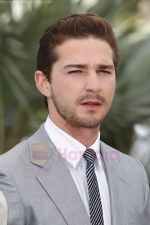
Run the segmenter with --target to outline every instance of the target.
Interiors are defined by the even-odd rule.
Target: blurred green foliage
[[[19,20],[15,18],[13,8],[13,1],[0,3],[0,153],[4,152],[10,148],[22,139],[37,129],[41,122],[45,120],[47,113],[43,106],[42,99],[35,87],[34,82],[33,75],[36,68],[36,55],[38,47],[38,41],[43,31],[56,19],[72,13],[81,12],[91,12],[107,18],[111,23],[118,39],[121,59],[120,64],[120,71],[117,78],[117,87],[115,99],[112,109],[102,125],[101,132],[102,139],[108,143],[124,152],[129,153],[132,144],[134,139],[134,125],[138,123],[149,123],[150,113],[150,67],[149,63],[150,55],[150,28],[148,33],[147,24],[141,14],[141,4],[147,4],[139,0],[100,0],[92,6],[86,6],[85,1],[58,0],[52,1],[43,1],[39,4],[35,4],[37,1],[22,1],[23,11],[22,15]]]

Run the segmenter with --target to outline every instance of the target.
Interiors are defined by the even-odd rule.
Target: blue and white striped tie
[[[101,199],[96,176],[94,169],[94,162],[96,158],[96,154],[94,150],[89,148],[88,150],[87,148],[83,155],[87,162],[86,175],[88,188],[89,198],[89,204],[90,216],[90,220],[92,225],[104,225],[103,214]]]

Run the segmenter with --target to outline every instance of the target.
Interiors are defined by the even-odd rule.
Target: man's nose
[[[87,77],[86,84],[86,91],[91,92],[96,92],[100,91],[100,79],[97,73],[95,72],[90,72]]]

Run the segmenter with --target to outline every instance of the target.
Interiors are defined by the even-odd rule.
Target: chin
[[[83,117],[85,118],[76,118],[76,120],[74,121],[76,125],[76,126],[86,128],[94,128],[99,127],[101,122],[100,118],[92,118],[86,117],[88,118]]]

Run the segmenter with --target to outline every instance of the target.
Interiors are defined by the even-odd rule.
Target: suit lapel
[[[108,182],[109,190],[110,194],[111,214],[112,221],[112,225],[126,225],[128,224],[130,209],[130,191],[125,179],[121,173],[121,160],[120,155],[121,153],[115,150],[102,142],[101,145],[101,153],[107,180]]]
[[[66,165],[64,160],[55,148],[55,147],[50,140],[45,131],[45,129],[41,128],[42,136],[44,131],[44,138],[39,135],[33,139],[35,140],[30,143],[31,156],[36,154],[36,160],[31,158],[32,163],[36,164],[42,167],[42,168],[37,176],[37,179],[44,189],[59,211],[62,215],[67,224],[72,225],[84,225],[82,224],[90,225],[90,221],[83,203],[81,199],[77,189],[70,173]],[[39,158],[35,152],[33,155],[33,151],[36,152],[36,146],[38,146],[38,151],[39,157],[44,149],[44,157],[41,162]],[[47,153],[45,152],[47,148]]]

